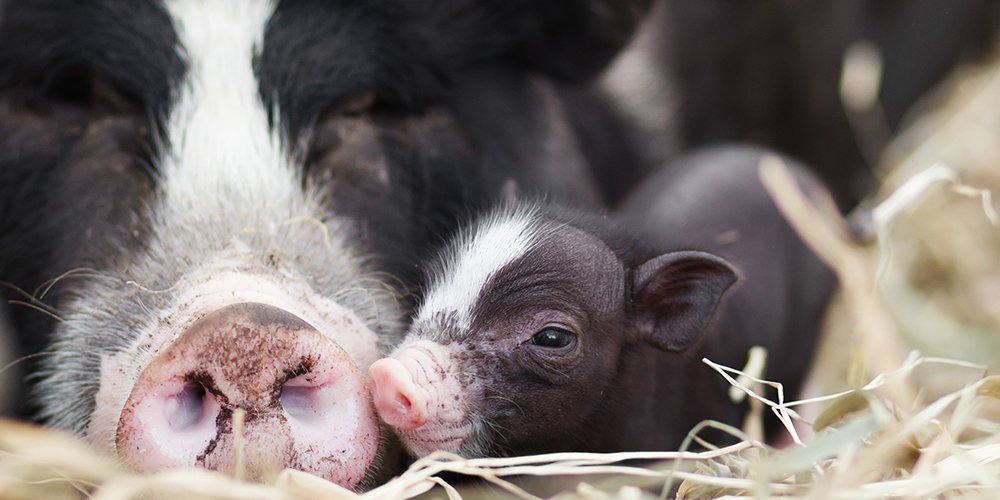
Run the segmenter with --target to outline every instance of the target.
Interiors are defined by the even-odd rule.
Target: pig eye
[[[549,327],[542,330],[535,334],[531,339],[531,343],[534,345],[547,348],[563,348],[572,345],[576,340],[576,335],[568,331],[562,329]]]

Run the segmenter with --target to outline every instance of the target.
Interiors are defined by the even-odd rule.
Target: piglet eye
[[[534,345],[547,348],[563,348],[573,344],[576,340],[576,336],[572,333],[568,331],[556,328],[545,328],[534,335],[531,339],[531,343]]]

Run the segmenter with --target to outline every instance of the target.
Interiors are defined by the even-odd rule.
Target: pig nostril
[[[180,392],[169,397],[165,403],[168,423],[172,429],[179,430],[189,429],[197,424],[202,418],[205,412],[207,392],[202,384],[194,382],[187,382]]]
[[[284,386],[280,395],[280,400],[283,408],[289,415],[297,419],[306,419],[315,415],[315,406],[313,402],[313,395],[315,389],[307,387],[294,387]]]
[[[408,370],[399,360],[392,358],[384,358],[372,364],[369,371],[373,386],[375,404],[384,421],[390,425],[402,430],[412,430],[424,425],[429,417],[428,400],[425,389],[414,383],[412,376]]]
[[[328,381],[322,380],[315,374],[304,374],[290,379],[283,384],[279,398],[283,409],[290,417],[303,422],[314,422],[322,418],[323,414],[327,412],[334,403],[331,397],[330,385]]]
[[[413,406],[412,402],[403,392],[398,392],[396,395],[396,403],[400,409],[404,412],[410,412]]]
[[[122,412],[116,433],[116,447],[122,456],[138,462],[157,463],[158,467],[184,465],[194,465],[195,450],[203,451],[219,433],[216,423],[221,407],[218,395],[197,381],[183,376],[140,387],[130,398],[130,402]]]

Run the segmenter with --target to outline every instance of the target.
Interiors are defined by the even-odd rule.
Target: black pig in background
[[[632,151],[649,170],[678,153],[713,143],[739,141],[763,145],[798,157],[819,173],[843,208],[849,208],[875,187],[875,167],[887,139],[899,131],[908,110],[958,64],[972,62],[993,46],[1000,23],[1000,1],[980,0],[663,0],[652,10],[635,41],[602,82],[620,111],[630,118],[627,135],[634,140]],[[846,51],[860,41],[879,51],[883,64],[877,109],[861,112],[863,116],[850,117],[839,97],[840,77]],[[611,176],[601,179],[618,197],[625,194],[630,186]]]

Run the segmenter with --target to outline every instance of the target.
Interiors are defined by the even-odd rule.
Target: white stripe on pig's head
[[[548,230],[536,209],[530,205],[519,206],[513,205],[511,209],[496,211],[460,234],[456,240],[449,245],[443,257],[439,259],[431,277],[427,293],[418,312],[417,321],[425,321],[437,316],[453,317],[458,328],[466,329],[470,326],[476,305],[486,288],[499,272],[531,251],[537,245]]]
[[[254,65],[274,3],[264,0],[245,2],[171,0],[164,3],[177,37],[177,50],[186,67],[167,107],[163,141],[155,160],[158,185],[142,216],[148,220],[148,243],[139,253],[120,253],[113,267],[120,270],[120,279],[95,280],[81,286],[63,309],[64,321],[58,325],[53,355],[47,358],[39,390],[45,418],[55,425],[85,433],[96,444],[115,449],[127,460],[142,466],[147,454],[122,446],[139,427],[159,425],[148,420],[136,424],[123,412],[129,400],[144,397],[137,382],[170,351],[170,347],[216,311],[241,303],[258,303],[285,311],[338,345],[347,355],[334,356],[351,381],[342,402],[362,408],[354,417],[366,420],[346,427],[362,434],[355,445],[364,450],[344,455],[352,465],[325,471],[328,478],[353,488],[360,485],[378,452],[378,427],[367,392],[364,369],[379,356],[379,334],[390,337],[401,329],[395,299],[368,269],[361,252],[350,243],[342,220],[325,212],[318,191],[305,186],[301,166],[286,147],[283,132],[275,127],[261,98]],[[157,465],[213,465],[210,453],[226,431],[220,426],[208,441],[160,460]],[[273,457],[281,467],[296,463],[309,470],[314,464],[291,457]],[[171,372],[167,375],[190,383],[195,372]],[[225,351],[230,348],[219,342],[203,348]],[[285,380],[305,375],[288,373]],[[159,433],[167,436],[170,424]],[[249,419],[257,418],[250,407]]]

